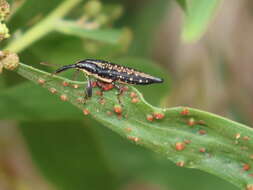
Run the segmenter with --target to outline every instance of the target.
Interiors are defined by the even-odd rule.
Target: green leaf
[[[119,29],[87,29],[83,26],[82,25],[77,23],[78,22],[60,20],[56,23],[55,28],[55,30],[64,34],[72,35],[83,38],[87,39],[96,40],[102,42],[108,43],[115,44],[119,43],[121,38],[123,37],[124,31],[125,30]]]
[[[95,95],[84,104],[78,102],[77,99],[83,97],[82,90],[62,86],[62,82],[66,79],[57,76],[53,76],[47,73],[25,65],[21,63],[17,70],[17,73],[30,80],[37,83],[38,79],[51,78],[42,85],[46,88],[55,88],[60,96],[64,94],[68,101],[80,109],[86,114],[89,114],[97,120],[115,132],[135,143],[146,147],[158,153],[164,154],[167,158],[181,166],[192,168],[196,168],[218,176],[226,180],[243,189],[253,184],[250,167],[253,163],[251,158],[253,142],[248,139],[253,139],[253,133],[252,129],[246,126],[221,117],[210,113],[190,108],[185,108],[179,107],[167,109],[156,108],[147,103],[136,89],[132,87],[121,97],[121,111],[114,90],[109,91],[104,94],[104,104],[100,104],[99,97]],[[136,93],[139,101],[133,103],[130,95],[132,92]],[[122,111],[120,115],[114,112],[117,104],[117,112]],[[156,118],[151,121],[152,116]],[[148,115],[150,120],[146,119]],[[74,83],[70,80],[69,83]],[[94,93],[96,95],[96,88]]]
[[[155,184],[159,185],[159,189],[163,189],[170,190],[168,189],[182,190],[190,188],[196,190],[212,190],[216,189],[229,190],[238,190],[238,188],[227,182],[213,175],[196,170],[186,168],[178,167],[173,163],[168,161],[166,158],[152,152],[140,146],[136,146],[134,143],[129,143],[126,139],[122,138],[117,134],[109,130],[105,127],[101,127],[101,123],[97,122],[93,120],[87,122],[85,121],[85,126],[92,126],[93,133],[96,134],[98,143],[101,145],[106,157],[106,159],[112,166],[113,164],[113,169],[118,171],[121,175],[122,180],[124,184],[135,183],[151,184]],[[182,184],[182,176],[184,180]]]
[[[111,190],[115,189],[116,185],[115,181],[117,178],[108,167],[101,150],[88,127],[84,128],[82,122],[71,122],[64,120],[65,121],[51,122],[42,122],[38,121],[32,122],[23,122],[20,124],[20,128],[25,138],[28,147],[31,153],[33,160],[39,168],[43,175],[53,183],[59,190],[81,190],[86,189],[95,190],[100,189]]]
[[[223,1],[221,0],[189,0],[187,6],[187,12],[185,16],[185,19],[183,27],[182,37],[184,42],[190,43],[195,42],[200,39],[206,30],[208,26],[208,25],[214,16],[219,4]]]
[[[186,0],[176,0],[179,5],[180,5],[183,10],[186,10],[187,8],[187,4]]]

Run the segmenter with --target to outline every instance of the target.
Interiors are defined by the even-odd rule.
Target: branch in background
[[[35,42],[50,32],[54,30],[54,25],[57,20],[60,19],[66,15],[72,8],[78,4],[82,0],[65,0],[64,2],[57,7],[54,11],[41,21],[33,27],[30,29],[20,37],[16,39],[14,39],[9,43],[5,49],[17,53],[22,51]]]
[[[62,4],[58,6],[55,10],[41,21],[18,38],[14,39],[9,43],[5,49],[17,53],[22,51],[46,35],[51,32],[56,31],[66,34],[73,35],[87,39],[98,40],[102,42],[113,44],[119,44],[124,43],[123,45],[126,46],[130,43],[125,43],[126,38],[129,42],[131,39],[131,35],[128,30],[122,29],[99,29],[106,22],[99,19],[101,15],[98,15],[99,18],[94,21],[92,27],[90,23],[84,23],[80,22],[81,20],[78,22],[70,21],[66,21],[62,19],[72,8],[78,4],[82,0],[65,0]],[[84,17],[87,17],[91,15],[91,13],[98,13],[99,9],[95,6],[89,12],[84,14]],[[94,5],[93,0],[90,4],[89,2],[88,5]],[[115,19],[114,17],[111,19]]]
[[[78,23],[73,21],[69,21],[59,20],[58,21],[56,24],[54,29],[59,32],[65,34],[72,35],[87,39],[95,40],[106,43],[113,44],[117,44],[121,41],[120,40],[124,35],[124,30],[120,29],[100,29],[94,28],[96,29],[90,29],[84,25]]]

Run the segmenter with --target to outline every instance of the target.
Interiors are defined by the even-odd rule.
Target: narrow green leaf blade
[[[238,190],[238,188],[227,182],[213,175],[196,170],[192,170],[187,168],[177,167],[174,163],[170,162],[164,157],[162,157],[149,150],[131,143],[131,144],[117,134],[109,130],[105,127],[101,127],[101,124],[93,120],[89,122],[84,125],[91,126],[94,131],[93,133],[99,136],[98,140],[102,147],[106,156],[108,161],[113,164],[114,168],[116,168],[123,177],[135,183],[139,181],[150,184],[156,184],[160,186],[160,190],[161,189],[171,190],[169,189],[180,190],[188,189],[190,188],[196,190],[212,190],[216,189],[229,190]],[[182,176],[184,180],[182,184]]]
[[[186,0],[176,0],[179,5],[180,5],[182,9],[186,11],[187,9],[187,4]]]
[[[62,33],[79,37],[86,39],[95,40],[102,42],[111,44],[115,44],[119,43],[122,36],[123,36],[124,30],[122,29],[88,29],[84,27],[76,22],[70,21],[58,20],[55,26],[55,30]]]
[[[182,38],[184,42],[189,43],[195,42],[200,39],[206,30],[210,22],[214,16],[217,10],[218,6],[222,1],[223,0],[190,0],[187,5],[187,11],[185,15],[185,18],[183,27]]]
[[[246,126],[221,117],[210,113],[190,108],[185,108],[179,107],[167,109],[156,108],[147,103],[136,89],[132,87],[121,97],[122,104],[115,114],[115,107],[118,103],[115,90],[108,91],[104,95],[104,101],[102,105],[100,97],[95,95],[88,101],[84,104],[80,103],[77,98],[82,98],[83,91],[69,87],[65,87],[61,84],[65,79],[57,76],[53,76],[49,74],[20,63],[17,73],[37,83],[39,78],[51,78],[42,85],[47,89],[53,87],[59,92],[56,94],[60,96],[65,95],[68,101],[83,111],[85,115],[89,114],[115,132],[135,143],[146,147],[158,153],[164,154],[167,158],[181,166],[192,168],[196,168],[216,175],[226,180],[243,189],[248,185],[253,184],[253,180],[251,174],[251,170],[245,169],[245,165],[250,167],[253,163],[251,157],[253,146],[253,142],[248,139],[253,139],[253,130]],[[133,91],[137,96],[137,101],[133,101],[132,96]],[[116,113],[122,112],[120,115]],[[68,82],[73,84],[73,81]],[[95,89],[95,94],[98,89]]]

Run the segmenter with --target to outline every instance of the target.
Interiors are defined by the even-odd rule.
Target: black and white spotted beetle
[[[55,75],[56,74],[71,68],[74,68],[85,73],[88,80],[88,83],[86,89],[86,98],[92,96],[92,84],[90,78],[91,75],[97,79],[96,85],[101,89],[101,92],[106,89],[112,89],[110,88],[106,88],[104,87],[109,84],[110,86],[111,84],[112,88],[116,87],[119,91],[118,96],[122,94],[122,86],[121,86],[116,83],[123,84],[148,85],[154,83],[162,83],[163,79],[155,77],[150,75],[131,68],[119,65],[105,61],[101,60],[91,59],[85,59],[74,64],[63,66],[55,71]]]

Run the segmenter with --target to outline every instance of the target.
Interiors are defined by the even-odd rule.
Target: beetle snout
[[[54,73],[57,74],[71,68],[76,68],[76,64],[71,64],[73,65],[69,65],[63,66],[56,70]]]

